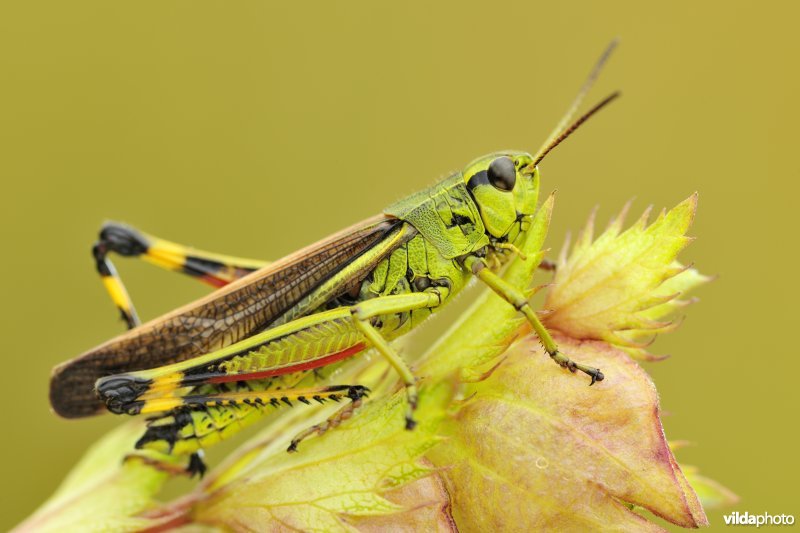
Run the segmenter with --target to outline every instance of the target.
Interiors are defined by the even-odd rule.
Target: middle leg
[[[536,315],[523,292],[507,282],[502,278],[490,270],[483,259],[475,256],[469,256],[464,263],[468,269],[497,294],[513,306],[527,318],[543,346],[545,350],[557,364],[568,369],[572,372],[579,370],[585,373],[591,377],[591,385],[604,379],[603,373],[598,369],[572,360],[561,352],[548,331]]]
[[[405,417],[406,429],[410,430],[417,426],[412,414],[417,407],[417,396],[416,379],[408,366],[373,324],[372,320],[380,316],[388,315],[425,308],[433,308],[439,306],[443,300],[439,287],[432,287],[422,292],[401,295],[381,297],[366,301],[352,307],[351,311],[355,325],[364,335],[370,344],[384,357],[400,376],[406,389],[407,405]]]

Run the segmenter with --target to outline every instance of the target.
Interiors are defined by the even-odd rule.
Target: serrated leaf
[[[502,365],[484,381],[470,386],[469,397],[446,428],[448,439],[428,453],[435,465],[448,466],[443,472],[452,498],[453,516],[462,531],[535,530],[661,530],[619,502],[628,502],[647,509],[669,521],[688,528],[707,524],[703,510],[672,456],[660,424],[657,394],[648,376],[621,351],[600,342],[575,341],[562,336],[556,339],[581,361],[602,367],[607,373],[606,381],[590,387],[550,361],[532,337],[512,347]]]
[[[628,230],[622,231],[625,209],[600,236],[594,238],[594,215],[569,253],[563,252],[553,284],[548,292],[544,306],[550,312],[542,319],[548,327],[562,332],[573,338],[603,340],[622,347],[631,355],[646,358],[651,356],[644,349],[655,334],[672,330],[678,323],[667,318],[688,302],[681,296],[709,279],[693,269],[682,266],[676,259],[679,253],[692,240],[685,235],[692,223],[697,203],[696,193],[668,212],[662,212],[652,224],[647,224],[649,209]]]

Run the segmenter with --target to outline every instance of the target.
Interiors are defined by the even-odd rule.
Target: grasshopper
[[[105,223],[92,250],[97,269],[106,288],[130,330],[53,369],[50,390],[51,405],[58,415],[72,419],[108,412],[151,417],[136,448],[189,457],[186,473],[203,475],[202,450],[237,431],[241,424],[273,406],[346,401],[327,422],[308,429],[291,441],[290,452],[309,434],[322,431],[350,415],[370,390],[357,383],[314,387],[314,374],[372,349],[386,359],[404,384],[406,398],[405,427],[413,430],[417,392],[414,374],[389,342],[409,332],[461,292],[470,279],[477,278],[525,316],[551,358],[565,369],[587,373],[593,384],[605,377],[599,369],[574,361],[561,352],[529,303],[524,291],[506,282],[498,272],[524,239],[537,207],[534,183],[538,183],[540,161],[587,119],[619,95],[612,93],[571,124],[572,118],[616,43],[612,43],[600,58],[563,119],[535,155],[510,150],[481,157],[445,179],[388,207],[380,214],[273,263],[203,252],[145,234],[121,223]],[[141,325],[129,296],[110,259],[110,254],[142,258],[159,266],[190,275],[218,288],[208,296]]]

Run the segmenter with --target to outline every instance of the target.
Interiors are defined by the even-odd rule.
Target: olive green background
[[[730,510],[709,512],[711,523],[721,529],[723,511],[800,513],[797,500],[798,456],[797,262],[798,128],[798,12],[791,3],[675,2],[534,2],[469,4],[398,3],[378,8],[368,2],[340,3],[31,1],[0,4],[0,195],[2,369],[0,463],[0,530],[12,526],[33,511],[54,489],[89,444],[121,421],[111,416],[79,421],[61,421],[48,410],[47,389],[50,367],[121,331],[122,325],[95,275],[88,250],[104,218],[123,220],[161,236],[200,247],[245,256],[276,258],[371,214],[487,152],[505,148],[535,150],[563,112],[594,60],[614,35],[623,42],[589,100],[621,87],[625,95],[542,163],[543,190],[559,190],[550,244],[557,249],[568,229],[577,229],[596,203],[604,220],[635,196],[634,208],[673,206],[697,189],[701,205],[692,234],[698,237],[682,257],[720,279],[703,289],[680,330],[657,341],[655,351],[673,355],[667,362],[647,365],[661,392],[667,437],[695,442],[678,457],[738,492],[742,501]],[[135,262],[117,262],[144,319],[155,316],[206,292],[196,282]]]

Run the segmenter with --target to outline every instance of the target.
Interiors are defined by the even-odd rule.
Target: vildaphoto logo
[[[792,525],[796,522],[794,516],[788,514],[772,515],[768,513],[754,514],[747,512],[741,513],[737,511],[723,516],[724,521],[726,525],[746,525],[758,527],[764,525]]]

